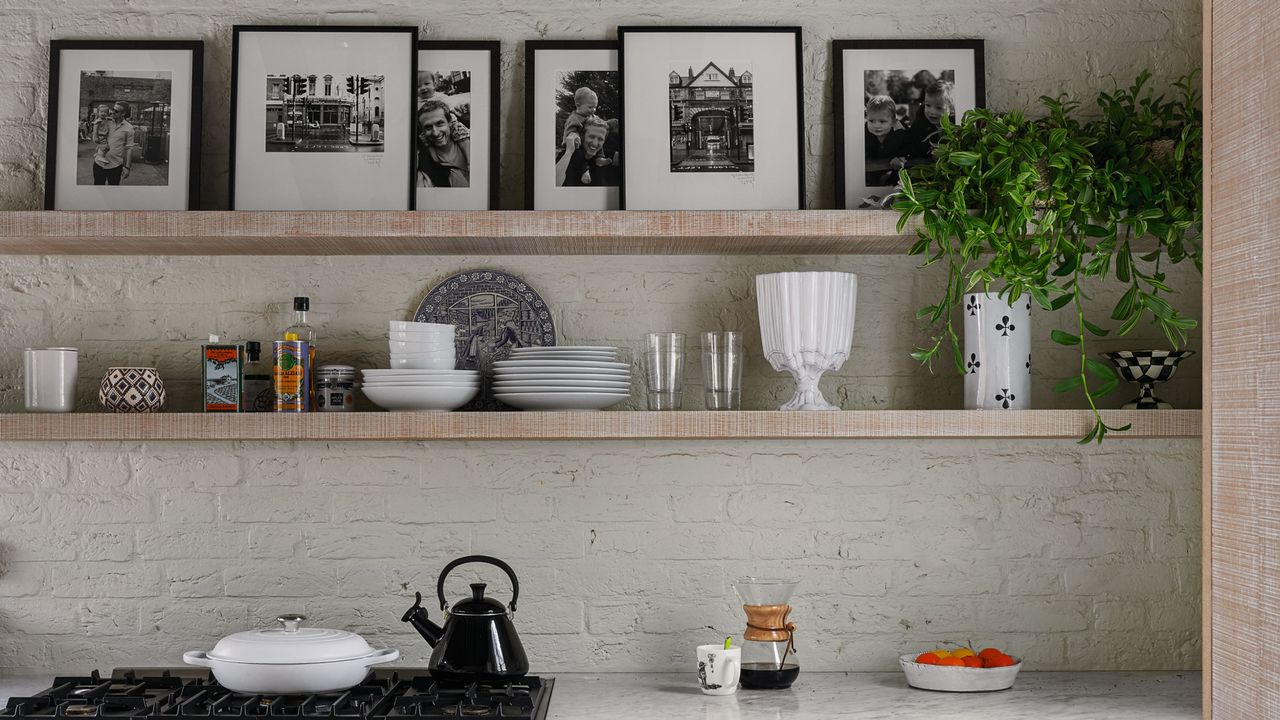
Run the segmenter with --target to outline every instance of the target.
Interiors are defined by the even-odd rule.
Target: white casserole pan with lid
[[[305,615],[289,614],[278,617],[281,627],[240,632],[222,638],[211,651],[187,651],[182,658],[186,663],[210,668],[219,683],[230,690],[247,693],[290,694],[332,692],[346,690],[360,683],[366,676],[371,666],[399,659],[399,651],[394,649],[374,650],[361,636],[347,631],[319,628],[301,628]]]

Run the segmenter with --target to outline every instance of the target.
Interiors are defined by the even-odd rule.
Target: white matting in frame
[[[419,49],[417,70],[419,74],[429,71],[437,73],[463,72],[469,73],[470,91],[466,101],[469,105],[469,187],[424,187],[415,169],[416,210],[489,210],[490,194],[492,159],[498,148],[491,147],[493,108],[492,91],[497,79],[491,76],[492,51],[480,49]],[[456,96],[450,96],[445,98],[452,106]],[[418,150],[415,143],[415,157]]]
[[[61,210],[184,210],[189,208],[189,177],[192,139],[190,135],[193,96],[192,75],[193,53],[189,50],[63,49],[60,54],[58,72],[58,127],[48,129],[56,134],[56,172],[54,186],[54,208]],[[170,92],[167,180],[164,184],[137,185],[124,178],[119,185],[99,185],[79,183],[77,177],[82,147],[78,130],[82,75],[100,72],[151,75],[167,72],[171,81]],[[135,147],[131,174],[142,175],[142,152]],[[138,113],[144,109],[140,103],[131,103],[132,113]]]
[[[771,32],[729,28],[706,31],[672,31],[629,28],[620,33],[623,72],[625,169],[624,207],[633,210],[698,209],[797,209],[802,206],[801,187],[803,169],[800,109],[802,89],[798,85],[796,32]],[[694,172],[680,170],[672,148],[681,141],[673,135],[670,93],[672,72],[686,75],[691,71],[696,75],[705,72],[751,74],[752,131],[750,147],[741,150],[751,170]]]
[[[878,207],[876,200],[893,191],[894,186],[868,185],[865,169],[866,158],[865,113],[865,75],[867,71],[902,70],[918,71],[922,69],[954,71],[954,82],[951,93],[955,122],[959,122],[965,113],[979,105],[978,91],[980,84],[976,76],[976,68],[982,65],[971,48],[903,48],[899,49],[845,49],[841,50],[843,107],[835,110],[844,114],[844,167],[837,170],[844,174],[844,207],[850,209]]]
[[[532,133],[534,170],[532,175],[533,203],[531,210],[615,210],[619,208],[619,190],[617,186],[595,187],[573,187],[557,186],[556,178],[557,147],[554,141],[557,115],[556,94],[562,73],[577,71],[594,71],[617,72],[617,49],[557,49],[546,48],[537,50],[532,87],[526,88],[526,92],[532,93],[533,122],[526,132]]]
[[[413,28],[307,28],[303,30],[248,27],[236,29],[238,46],[232,91],[235,95],[232,208],[236,210],[411,210],[414,198],[411,171],[413,165],[412,106],[417,37]],[[383,96],[378,114],[383,145],[380,152],[362,150],[323,152],[267,151],[268,76],[319,74],[334,75],[334,82],[344,82],[347,75],[382,78]],[[372,137],[372,123],[367,132]]]

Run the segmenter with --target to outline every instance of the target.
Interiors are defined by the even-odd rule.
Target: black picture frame
[[[757,34],[764,33],[791,34],[794,39],[794,73],[796,108],[796,155],[795,159],[796,191],[796,201],[791,209],[804,208],[806,181],[803,64],[803,32],[801,26],[716,26],[698,25],[694,26],[619,26],[618,31],[619,49],[618,64],[623,90],[620,98],[624,127],[636,124],[628,117],[626,108],[627,82],[627,39],[643,33],[728,34]],[[622,209],[628,209],[627,186],[635,173],[636,163],[626,164],[620,190],[620,204]],[[629,145],[624,145],[624,153],[634,157],[636,151]],[[698,209],[721,209],[709,207],[699,207]],[[637,134],[633,131],[627,137],[633,137]],[[682,208],[661,208],[666,209],[686,209]]]
[[[79,40],[59,39],[50,41],[50,67],[47,117],[44,210],[59,210],[57,199],[57,150],[60,116],[60,91],[61,53],[70,50],[100,50],[187,51],[191,53],[191,76],[190,119],[188,129],[188,166],[185,210],[200,209],[201,139],[202,119],[203,59],[204,42],[197,40]],[[134,208],[121,207],[112,209],[125,210]]]
[[[984,39],[911,39],[901,40],[879,39],[838,39],[832,41],[833,95],[833,111],[835,122],[835,208],[848,209],[848,148],[845,141],[847,130],[846,123],[845,70],[844,51],[849,50],[964,50],[973,52],[974,60],[973,70],[975,97],[975,108],[985,107],[985,78]]]
[[[487,210],[498,210],[500,202],[499,196],[501,157],[500,151],[501,81],[500,66],[501,42],[496,40],[473,40],[463,41],[441,40],[419,40],[416,46],[416,51],[445,51],[452,50],[475,51],[485,51],[489,53],[489,60],[487,66],[490,77],[490,91],[487,96],[490,107],[489,119],[490,125],[487,140],[490,147],[488,169],[489,179],[487,191],[488,205]],[[414,105],[416,123],[417,98],[415,94]],[[415,76],[422,70],[419,66],[415,65]],[[415,162],[415,186],[416,184],[416,160]]]
[[[537,132],[537,98],[533,92],[536,87],[537,67],[537,54],[546,51],[611,51],[618,55],[620,48],[619,42],[611,40],[528,40],[524,42],[525,86],[525,139],[524,208],[531,210],[537,210],[535,195],[537,176],[537,166],[535,162],[537,143],[540,138]],[[621,93],[621,75],[620,67],[618,71],[619,85],[619,96]]]
[[[415,144],[413,114],[415,110],[414,104],[419,30],[417,26],[349,25],[233,25],[231,65],[229,150],[228,195],[229,209],[236,210],[236,200],[238,100],[241,65],[240,51],[242,35],[255,32],[268,33],[348,33],[357,34],[402,33],[410,36],[407,64],[407,83],[406,135],[405,139],[407,151],[411,151]],[[416,210],[415,175],[415,163],[410,159],[405,180],[406,205],[403,210]]]

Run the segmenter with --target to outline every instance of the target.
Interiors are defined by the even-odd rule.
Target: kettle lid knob
[[[471,583],[470,587],[473,593],[472,600],[484,600],[484,594],[487,584],[485,583]]]

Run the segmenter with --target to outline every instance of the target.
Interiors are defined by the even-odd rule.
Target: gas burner
[[[96,671],[87,676],[57,676],[50,688],[32,697],[12,697],[0,711],[0,720],[56,720],[60,718],[128,718],[132,720],[246,720],[257,717],[296,720],[389,720],[458,717],[491,717],[545,720],[554,679],[527,677],[508,683],[452,683],[436,680],[420,669],[379,669],[370,674],[363,683],[345,692],[304,695],[269,695],[236,693],[219,685],[204,668],[127,668],[114,670],[110,678],[102,678]]]

